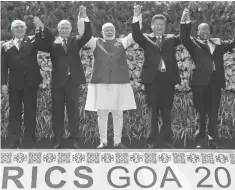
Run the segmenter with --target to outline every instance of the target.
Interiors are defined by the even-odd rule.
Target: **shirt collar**
[[[20,39],[15,37],[14,40],[15,42],[22,41],[23,41],[24,37],[20,38]]]
[[[60,35],[59,37],[61,41],[65,41],[63,40],[65,39],[67,43],[68,39],[69,38],[62,38]]]
[[[163,35],[159,36],[155,36],[153,32],[147,36],[149,36],[149,37],[158,39],[160,36],[160,39],[163,39]]]

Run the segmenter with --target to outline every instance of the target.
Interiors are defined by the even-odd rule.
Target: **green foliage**
[[[20,2],[3,1],[1,4],[1,31],[2,29],[1,39],[5,40],[11,38],[10,26],[11,22],[16,19],[23,19],[27,24],[28,30],[28,34],[34,34],[34,27],[32,23],[33,16],[38,16],[43,22],[47,26],[56,33],[56,27],[59,21],[63,19],[67,19],[70,20],[73,26],[73,33],[77,34],[77,27],[76,25],[79,6],[83,5],[87,8],[87,12],[92,24],[93,32],[94,36],[100,36],[101,26],[106,22],[111,22],[115,25],[118,35],[130,33],[133,13],[133,7],[135,2],[117,1],[111,1],[107,2],[103,1],[59,1],[46,1],[32,2],[18,1]],[[207,22],[212,27],[212,35],[224,39],[229,39],[235,34],[235,2],[224,1],[216,2],[194,2],[196,1],[188,2],[174,2],[168,1],[164,2],[142,1],[143,2],[136,2],[144,7],[142,9],[144,22],[143,29],[146,32],[150,32],[151,28],[150,25],[152,16],[156,14],[163,14],[167,17],[168,21],[167,33],[179,34],[179,24],[183,9],[189,7],[191,12],[191,16],[193,25],[192,34],[196,34],[197,25],[202,22]]]

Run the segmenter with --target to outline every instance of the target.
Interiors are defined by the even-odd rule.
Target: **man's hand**
[[[135,4],[134,7],[134,17],[139,17],[141,14],[141,10],[142,6],[138,5]]]
[[[79,13],[78,17],[82,18],[86,18],[87,16],[86,7],[85,7],[81,5],[79,9]]]
[[[189,21],[190,21],[190,14],[189,9],[184,9],[181,19],[181,23],[184,22],[182,23]]]
[[[36,30],[42,28],[40,29],[44,29],[44,25],[41,21],[36,15],[34,18],[34,23]]]
[[[8,92],[8,86],[6,85],[2,85],[1,90],[2,93],[4,97],[7,96]]]

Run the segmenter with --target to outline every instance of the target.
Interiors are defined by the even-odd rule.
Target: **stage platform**
[[[235,190],[235,150],[211,150],[172,149],[168,150],[160,149],[148,149],[144,150],[136,149],[118,149],[120,150],[106,149],[101,150],[93,149],[82,150],[66,149],[58,150],[54,149],[32,150],[18,149],[14,150],[8,149],[1,149],[1,185],[2,189],[16,190],[21,188],[26,189],[32,189],[49,190],[53,189],[70,190],[83,188],[84,189],[95,190],[99,189],[106,190],[110,190],[119,188],[129,190],[152,189],[165,189],[174,190],[178,189],[185,190],[209,189],[218,190],[222,189]]]

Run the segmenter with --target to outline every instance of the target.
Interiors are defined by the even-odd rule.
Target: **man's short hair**
[[[58,28],[63,24],[68,24],[72,27],[71,21],[70,23],[68,20],[61,20],[58,24],[57,28]]]
[[[26,29],[26,25],[25,22],[24,22],[21,20],[14,20],[11,24],[11,31],[13,28],[14,27],[17,25],[23,25]]]
[[[111,23],[106,23],[102,25],[102,32],[105,28],[110,27],[111,27],[115,29],[115,26]]]
[[[158,15],[154,15],[151,22],[152,24],[155,20],[160,19],[165,21],[165,24],[167,22],[167,18],[165,16],[161,14],[156,14]]]
[[[198,30],[204,25],[205,25],[207,26],[211,29],[210,25],[206,23],[202,23],[198,25],[198,29],[196,30]]]

